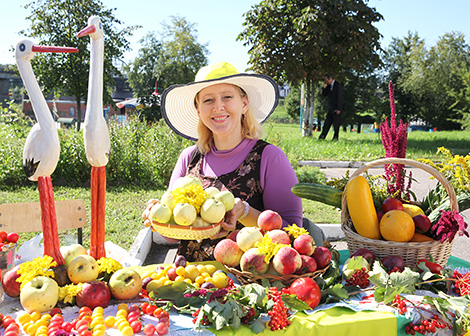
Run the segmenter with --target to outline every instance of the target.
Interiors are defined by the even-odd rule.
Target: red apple
[[[398,210],[403,211],[403,206],[402,202],[395,198],[390,197],[385,200],[382,205],[382,211],[385,213],[391,210]]]
[[[384,214],[385,213],[381,210],[379,210],[378,212],[377,210],[377,215],[379,223],[380,223],[380,221],[382,218]]]
[[[366,248],[358,248],[352,255],[351,253],[351,257],[360,256],[361,256],[368,262],[370,266],[372,266],[375,260],[375,256],[373,252]]]
[[[235,230],[231,232],[227,237],[227,239],[230,239],[236,242],[236,238],[238,234],[238,232],[241,230]]]
[[[302,265],[302,260],[299,253],[295,249],[291,247],[283,246],[285,247],[281,247],[272,260],[274,268],[276,271],[283,275],[287,275],[295,273]]]
[[[413,221],[415,225],[415,228],[416,232],[421,233],[425,233],[430,229],[431,225],[431,223],[428,217],[425,215],[420,214],[413,217]]]
[[[262,229],[263,230],[268,231],[281,229],[282,225],[282,217],[277,212],[268,209],[261,212],[257,220],[258,227]]]
[[[303,278],[296,279],[291,285],[289,289],[290,294],[296,294],[297,298],[303,301],[309,305],[312,309],[316,307],[320,302],[321,296],[321,291],[317,283],[311,278],[305,277],[301,277]]]
[[[19,297],[20,295],[20,283],[16,281],[20,276],[21,275],[17,273],[18,269],[19,271],[20,265],[17,265],[10,270],[5,273],[2,279],[2,284],[5,294],[6,294],[11,297]]]
[[[86,306],[93,310],[95,308],[99,306],[105,308],[109,305],[111,297],[111,293],[107,285],[101,281],[96,280],[88,282],[82,284],[82,290],[77,294],[76,299],[76,303],[78,307]]]
[[[250,272],[257,274],[264,274],[268,270],[269,264],[265,259],[265,255],[257,248],[251,248],[245,252],[242,256],[240,262],[240,267],[242,271]]]
[[[323,269],[324,268],[330,263],[331,259],[331,253],[327,248],[323,247],[316,247],[314,252],[312,256],[315,260],[317,264],[317,268],[319,269]]]
[[[300,275],[302,274],[311,273],[312,273],[316,271],[317,270],[317,266],[316,262],[314,258],[306,255],[300,255],[302,262],[302,264],[300,268],[294,273]]]
[[[285,231],[281,230],[272,230],[265,233],[271,238],[272,241],[277,243],[282,244],[290,245],[291,241],[289,236]]]
[[[240,265],[240,261],[244,253],[237,245],[236,241],[229,239],[222,239],[215,247],[213,253],[214,258],[221,263],[228,266],[232,267],[236,267]]]
[[[300,253],[298,254],[304,255],[311,256],[313,253],[315,249],[315,243],[313,237],[307,234],[302,234],[295,238],[293,242],[293,247]]]

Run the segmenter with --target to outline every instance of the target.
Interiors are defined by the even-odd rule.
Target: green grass
[[[338,160],[371,161],[384,156],[384,150],[378,134],[370,133],[341,132],[339,142],[317,140],[319,133],[314,133],[312,137],[302,137],[299,124],[279,124],[269,123],[264,126],[267,140],[283,149],[296,169],[298,160]],[[143,227],[141,214],[148,199],[160,197],[165,190],[145,189],[127,185],[122,187],[108,187],[106,199],[106,240],[110,240],[128,250],[139,232]],[[454,154],[464,155],[469,154],[470,132],[466,131],[459,132],[437,132],[433,133],[419,132],[409,133],[407,157],[412,159],[423,158],[428,158],[436,161],[440,159],[436,152],[438,147],[442,146],[448,148]],[[304,215],[316,223],[340,223],[340,214],[338,210],[320,203],[303,199]],[[87,209],[87,224],[84,229],[84,246],[89,247],[90,189],[85,187],[55,187],[54,191],[56,200],[73,199],[81,199],[85,202]],[[38,201],[38,194],[36,184],[30,186],[18,188],[0,186],[0,199],[5,203]],[[76,230],[68,230],[60,233],[61,244],[68,244],[76,241]],[[36,233],[20,234],[20,243],[34,236]],[[328,139],[332,136],[330,132]]]

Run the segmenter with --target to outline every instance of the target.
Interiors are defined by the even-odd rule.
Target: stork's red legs
[[[57,222],[55,208],[54,195],[50,176],[38,177],[38,185],[41,213],[41,217],[44,246],[44,255],[47,255],[53,258],[57,263],[57,265],[64,265],[64,260],[60,250],[60,244],[59,240]]]
[[[91,224],[90,247],[89,254],[97,260],[102,257],[106,257],[105,246],[104,248],[105,236],[105,209],[106,187],[106,166],[98,167],[93,166],[91,172]]]

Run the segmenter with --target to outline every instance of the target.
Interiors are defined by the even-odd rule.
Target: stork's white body
[[[25,146],[23,152],[23,165],[28,178],[32,181],[37,181],[38,177],[43,176],[50,176],[54,171],[57,165],[60,154],[60,144],[57,129],[48,106],[33,72],[30,60],[36,55],[32,50],[33,43],[27,40],[23,40],[18,43],[16,51],[16,61],[18,69],[29,96],[37,122],[32,128],[26,139]]]
[[[88,89],[88,96],[86,114],[84,124],[84,142],[86,155],[87,159],[92,166],[97,167],[106,166],[109,160],[110,146],[109,132],[107,124],[103,114],[103,80],[104,46],[104,39],[100,21],[98,17],[94,16],[89,18],[88,23],[95,26],[96,31],[90,34],[91,40],[91,50],[90,69]]]

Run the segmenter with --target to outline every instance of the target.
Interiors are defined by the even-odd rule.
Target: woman
[[[174,85],[165,90],[162,96],[162,114],[169,127],[183,137],[196,141],[196,145],[186,148],[181,154],[173,171],[170,183],[170,188],[177,178],[188,175],[197,176],[203,183],[203,187],[215,186],[220,190],[229,189],[236,198],[234,207],[226,216],[222,224],[223,230],[216,238],[224,235],[238,227],[257,225],[257,218],[263,210],[270,209],[279,213],[283,219],[283,227],[294,223],[302,227],[302,200],[291,193],[291,187],[298,182],[296,175],[286,156],[281,149],[260,139],[262,131],[260,123],[264,122],[274,110],[278,102],[278,86],[270,77],[254,74],[239,74],[233,66],[227,63],[219,62],[203,68],[197,73],[195,81],[186,85]],[[212,259],[212,251],[218,240],[208,239],[201,242],[193,241],[181,241],[178,253],[186,256],[188,261],[197,261]],[[142,216],[147,222],[150,209],[158,200],[150,200]]]

